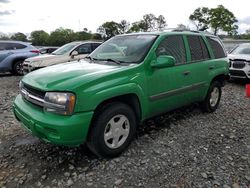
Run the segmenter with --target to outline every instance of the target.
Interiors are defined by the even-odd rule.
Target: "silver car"
[[[95,49],[101,44],[101,42],[85,41],[81,42],[73,42],[66,44],[63,46],[59,48],[50,54],[39,55],[39,56],[33,58],[29,58],[24,61],[23,68],[24,73],[28,73],[34,70],[53,65],[68,62],[82,59],[92,52]]]
[[[230,72],[230,76],[233,80],[234,78],[239,79],[250,79],[250,43],[245,43],[239,45],[231,51],[228,55],[230,62],[229,66]]]

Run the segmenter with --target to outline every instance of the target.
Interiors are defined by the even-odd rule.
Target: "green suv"
[[[35,71],[24,76],[20,83],[20,90],[21,94],[16,97],[13,107],[16,118],[21,121],[30,132],[43,140],[56,144],[76,146],[86,142],[93,153],[105,157],[113,157],[119,155],[131,142],[140,123],[149,118],[191,103],[199,102],[205,111],[212,112],[217,109],[221,96],[221,89],[228,74],[228,63],[224,49],[220,40],[215,36],[209,34],[189,31],[170,31],[172,32],[149,33],[138,33],[115,36],[101,45],[84,60],[57,65]]]

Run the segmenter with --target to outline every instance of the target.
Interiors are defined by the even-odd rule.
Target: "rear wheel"
[[[221,83],[217,81],[213,81],[215,82],[212,82],[209,88],[207,95],[205,99],[201,104],[203,111],[208,112],[210,113],[215,111],[218,107],[221,97]]]
[[[12,73],[18,75],[23,75],[23,60],[18,60],[20,61],[16,61],[13,66]]]
[[[115,102],[104,106],[100,108],[94,118],[90,132],[87,144],[92,152],[101,157],[113,157],[117,156],[122,153],[132,140],[135,134],[136,130],[136,119],[133,110],[127,105],[119,102]]]

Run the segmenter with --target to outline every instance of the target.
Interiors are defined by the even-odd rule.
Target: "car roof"
[[[161,31],[145,32],[139,32],[126,34],[124,34],[128,36],[131,35],[159,35],[157,36],[164,35],[172,35],[176,34],[180,35],[178,34],[187,35],[202,35],[207,36],[218,37],[208,32],[197,31],[187,30],[169,30],[167,31]],[[117,36],[121,36],[123,35],[119,35]]]
[[[18,43],[26,45],[31,45],[31,43],[29,42],[18,41],[10,40],[0,40],[0,43]]]
[[[75,42],[71,42],[67,44],[78,44],[91,43],[100,43],[100,44],[103,42],[99,41],[73,41]]]

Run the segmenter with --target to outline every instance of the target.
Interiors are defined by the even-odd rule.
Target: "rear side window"
[[[161,55],[166,55],[173,56],[176,60],[176,64],[182,64],[186,62],[186,54],[184,45],[183,38],[182,36],[168,36],[167,38],[162,41],[156,50],[156,55],[157,57]]]
[[[79,46],[76,50],[78,53],[79,54],[87,54],[91,52],[91,44],[89,43],[85,43],[87,44],[83,44]]]
[[[208,49],[207,48],[204,42],[204,41],[201,36],[195,36],[191,35],[187,37],[188,39],[189,46],[191,55],[191,61],[196,61],[205,60],[210,58],[209,55]]]
[[[212,48],[213,53],[216,59],[217,58],[222,58],[226,57],[226,55],[221,43],[219,39],[215,37],[206,37]]]
[[[0,50],[13,50],[22,49],[26,48],[26,46],[22,44],[16,43],[0,43]]]
[[[22,44],[16,43],[12,43],[12,47],[14,50],[17,49],[22,49],[26,48],[26,46]]]

